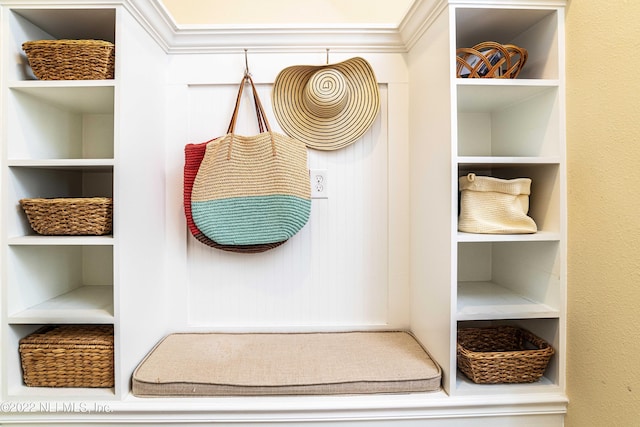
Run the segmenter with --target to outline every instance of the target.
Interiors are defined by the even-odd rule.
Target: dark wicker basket
[[[459,370],[475,383],[484,384],[511,383],[529,383],[538,381],[542,376],[554,351],[550,344],[525,329],[507,326],[485,328],[467,328],[458,330],[457,357],[457,363]]]
[[[38,40],[23,43],[22,47],[26,54],[35,76],[42,80],[101,80],[114,78],[115,58],[115,47],[113,43],[100,40]]]
[[[89,198],[43,198],[21,199],[20,203],[26,214],[33,230],[42,235],[100,235],[109,234],[112,230],[112,198],[91,197]]]
[[[460,48],[456,50],[456,58],[457,64],[456,73],[456,77],[461,78],[497,78],[512,79],[516,78],[524,66],[528,57],[528,53],[526,49],[510,44],[504,44],[488,41],[476,45],[471,48]]]
[[[114,386],[114,360],[113,325],[64,325],[62,326],[46,326],[20,340],[19,347],[23,371],[24,382],[27,386],[38,387],[78,387],[101,388]]]

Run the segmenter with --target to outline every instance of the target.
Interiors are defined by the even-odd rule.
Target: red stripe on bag
[[[187,144],[185,147],[184,183],[184,208],[188,227],[191,233],[194,237],[202,234],[193,221],[191,209],[191,197],[193,185],[201,163],[204,157],[208,141],[203,143],[193,144]]]

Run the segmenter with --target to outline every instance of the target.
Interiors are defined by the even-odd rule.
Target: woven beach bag
[[[272,244],[285,241],[297,233],[308,221],[311,206],[309,173],[307,166],[307,149],[304,143],[292,138],[272,131],[250,74],[245,74],[240,85],[236,105],[227,134],[207,143],[204,155],[196,176],[191,193],[191,212],[195,225],[206,237],[219,244],[236,246]],[[234,133],[240,101],[244,87],[247,82],[251,85],[260,128],[267,130],[253,136],[242,136]]]
[[[460,213],[458,221],[458,230],[470,233],[499,234],[519,234],[534,233],[538,230],[533,219],[528,216],[531,179],[527,178],[520,178],[508,180],[491,177],[480,176],[471,173],[459,178],[459,187],[461,191],[460,206]]]
[[[222,245],[210,239],[199,230],[193,220],[191,206],[191,196],[194,181],[205,154],[207,144],[213,140],[195,144],[186,144],[185,149],[184,180],[184,207],[187,225],[190,232],[198,241],[208,246],[231,252],[244,253],[259,253],[277,247],[285,241],[259,245]]]

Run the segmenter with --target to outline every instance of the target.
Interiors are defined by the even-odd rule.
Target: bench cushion
[[[412,335],[405,331],[362,332],[312,333],[178,333],[169,335],[160,341],[135,370],[132,383],[133,394],[141,397],[284,395],[384,393],[422,392],[440,390],[441,370]]]

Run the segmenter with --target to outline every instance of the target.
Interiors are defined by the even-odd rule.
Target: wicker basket
[[[457,357],[457,366],[469,379],[476,383],[483,384],[512,383],[525,383],[536,382],[541,378],[554,351],[550,344],[526,330],[508,326],[485,328],[467,328],[458,330]]]
[[[43,198],[21,199],[20,203],[26,214],[33,230],[42,235],[100,235],[109,234],[112,230],[112,198],[92,197],[90,198],[59,198],[47,199]]]
[[[65,325],[63,326],[46,326],[20,340],[19,347],[23,371],[24,382],[27,386],[38,387],[114,387],[114,362],[113,329],[112,325]]]
[[[504,44],[488,41],[476,45],[471,48],[460,48],[456,50],[456,59],[457,64],[456,73],[457,78],[499,78],[512,79],[516,78],[527,61],[528,53],[526,49],[510,44]]]
[[[32,69],[36,77],[42,80],[98,80],[114,78],[115,53],[115,47],[113,43],[99,40],[40,40],[24,42],[22,47],[26,54]]]

